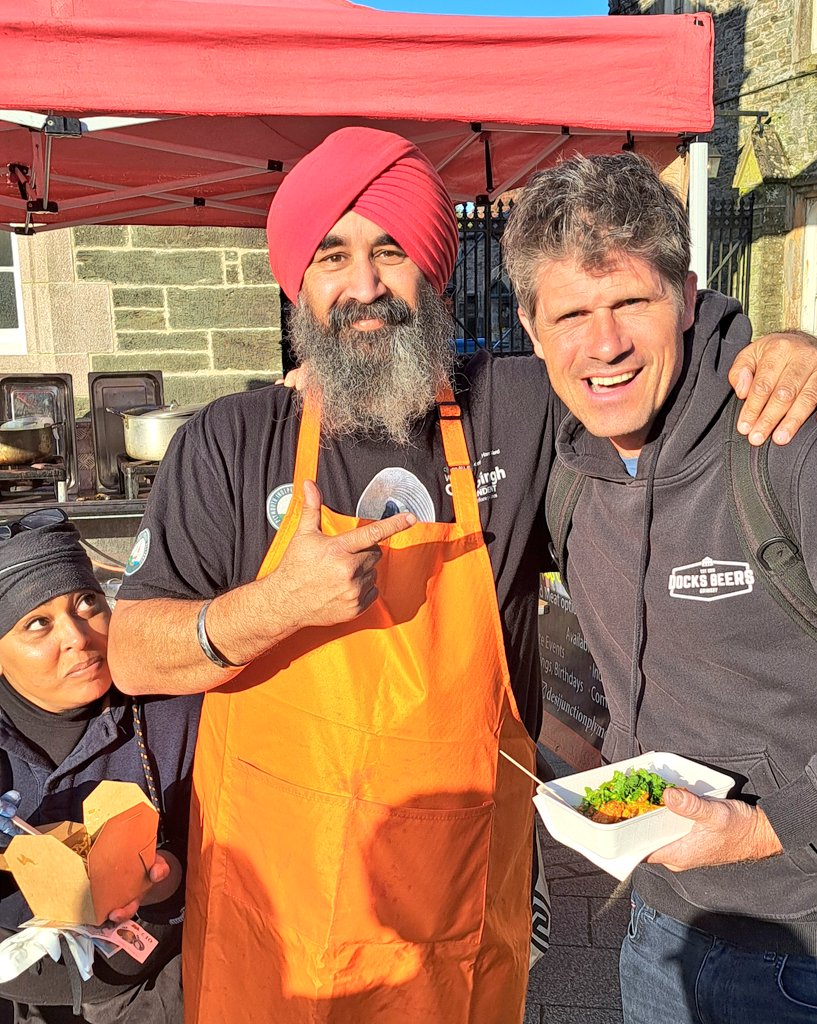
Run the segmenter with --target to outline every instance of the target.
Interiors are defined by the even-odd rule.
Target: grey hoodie
[[[602,676],[612,718],[602,753],[608,762],[649,750],[673,751],[729,772],[737,781],[731,795],[762,806],[785,849],[781,856],[676,873],[657,866],[640,865],[633,880],[643,899],[660,911],[748,948],[817,954],[817,647],[792,622],[747,568],[727,505],[720,421],[731,391],[723,369],[749,337],[750,325],[735,302],[713,292],[700,294],[695,327],[685,336],[685,364],[681,379],[662,410],[663,419],[639,456],[637,477],[630,479],[610,441],[593,437],[571,416],[563,422],[557,443],[558,457],[588,478],[576,509],[568,544],[568,583],[579,620]],[[769,467],[775,491],[801,542],[812,582],[817,581],[817,425],[812,419],[787,447],[770,449]],[[715,573],[714,586],[701,587],[701,570]]]

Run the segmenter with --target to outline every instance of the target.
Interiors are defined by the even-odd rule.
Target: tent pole
[[[688,202],[691,238],[691,256],[690,269],[697,274],[699,288],[707,287],[708,272],[707,268],[708,242],[708,143],[695,140],[689,144],[689,195]]]

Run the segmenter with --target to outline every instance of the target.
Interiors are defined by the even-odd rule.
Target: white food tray
[[[713,798],[724,798],[734,784],[734,779],[728,775],[676,754],[665,752],[649,752],[638,756],[540,784],[533,801],[546,827],[555,840],[575,850],[619,880],[626,878],[640,861],[659,848],[687,834],[692,828],[692,821],[663,808],[615,824],[604,824],[593,821],[578,812],[586,787],[595,788],[612,778],[614,771],[644,768],[657,774],[667,781],[701,796]]]

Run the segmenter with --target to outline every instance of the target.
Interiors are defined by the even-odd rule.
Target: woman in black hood
[[[142,964],[121,951],[107,959],[96,953],[93,978],[85,982],[63,944],[63,956],[57,964],[46,957],[0,987],[0,997],[11,1001],[14,1021],[48,1024],[128,1022],[182,1024],[180,948],[190,776],[200,698],[135,699],[121,695],[113,685],[107,659],[109,608],[77,532],[61,508],[40,509],[0,527],[0,792],[5,792],[5,813],[16,808],[19,816],[35,826],[62,820],[82,821],[82,801],[102,779],[136,782],[160,813],[160,847],[150,875],[152,886],[139,905],[136,901],[111,914],[118,921],[132,917],[159,942]],[[33,916],[10,873],[0,872],[0,941],[12,935]],[[0,817],[2,846],[16,830],[8,817]]]

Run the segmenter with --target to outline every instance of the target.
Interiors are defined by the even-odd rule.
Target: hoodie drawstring
[[[654,484],[660,453],[665,436],[661,434],[656,442],[646,480],[640,561],[639,561],[634,614],[634,629],[629,696],[628,745],[630,756],[637,756],[638,750],[636,735],[637,714],[643,688],[642,658],[646,633],[645,581],[649,560],[649,548],[653,506]]]

